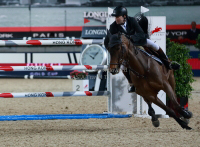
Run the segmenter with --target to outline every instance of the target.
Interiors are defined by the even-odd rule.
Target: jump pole
[[[58,46],[74,45],[78,46],[76,45],[92,44],[103,44],[104,42],[104,40],[102,39],[69,39],[65,40],[0,40],[0,46],[42,46],[44,45],[55,46],[53,45]]]
[[[64,119],[98,119],[117,118],[128,118],[132,116],[133,115],[127,114],[116,114],[106,113],[104,114],[50,114],[32,115],[14,115],[0,116],[0,121],[8,121],[27,120],[45,120]],[[78,91],[74,92],[74,91],[72,92],[42,92],[24,93],[0,93],[0,98],[16,98],[35,97],[57,97],[76,96],[109,96],[111,92],[107,91],[82,91],[84,92]]]
[[[0,98],[22,98],[41,97],[57,97],[76,96],[108,96],[108,113],[100,114],[53,114],[33,115],[16,115],[0,116],[0,121],[7,121],[26,120],[45,120],[64,119],[88,119],[92,118],[97,119],[116,118],[128,118],[132,116],[133,115],[128,114],[124,115],[125,114],[111,114],[110,111],[111,110],[110,105],[111,107],[110,99],[111,99],[110,95],[110,91],[73,91],[69,92],[37,92],[17,93],[0,93]],[[65,69],[72,70],[95,69],[107,70],[108,68],[108,66],[86,66],[80,65],[82,66],[75,65],[79,67],[74,68],[74,66],[69,67],[71,68],[67,68]],[[7,71],[11,69],[13,69],[10,71],[14,71],[19,70],[17,71],[23,70],[23,68],[19,68],[15,66],[16,68],[11,67],[7,67],[5,68],[1,67],[1,71]],[[110,90],[110,84],[112,84],[113,83],[108,83],[108,90]],[[39,68],[40,67],[36,67],[37,71]],[[54,69],[54,67],[51,67],[50,69]],[[107,72],[109,76],[109,74],[111,73]],[[48,68],[45,69],[49,69],[49,65],[48,67]],[[34,68],[31,70],[35,70]],[[61,69],[64,67],[60,68]]]
[[[0,93],[0,98],[24,98],[41,97],[61,97],[78,96],[107,96],[111,93],[108,91],[70,91],[72,92],[68,91],[70,92],[35,92],[19,93]]]
[[[71,79],[71,77],[69,75],[65,76],[41,76],[27,75],[0,75],[0,79],[6,79],[4,78],[13,79]]]
[[[125,114],[42,114],[40,115],[14,115],[0,116],[0,121],[9,121],[26,120],[50,120],[67,119],[99,119],[116,118],[128,118],[132,116],[128,114],[124,115]]]
[[[14,79],[70,79],[72,78],[68,75],[64,76],[56,76],[58,75],[52,76],[47,76],[31,75],[6,75],[0,74],[0,78],[5,79],[3,78]],[[64,66],[77,65],[79,64],[75,64],[61,63],[16,63],[12,64],[8,63],[2,63],[1,65],[0,63],[0,67],[3,66],[9,67],[10,66]]]
[[[8,72],[15,71],[60,71],[77,70],[105,70],[105,72],[108,68],[108,65],[75,65],[73,66],[0,66],[0,72],[5,72],[10,71]]]

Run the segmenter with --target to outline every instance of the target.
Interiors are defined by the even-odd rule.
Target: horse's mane
[[[130,36],[126,34],[123,33],[120,35],[125,37],[125,41],[124,39],[125,42],[124,43],[128,45],[127,46],[129,50],[133,48],[134,46],[134,45],[130,39]],[[123,40],[121,41],[123,42]],[[121,36],[121,38],[122,38],[122,37]]]
[[[124,33],[118,32],[118,33],[111,35],[109,41],[109,45],[108,43],[109,49],[111,54],[114,53],[117,48],[113,46],[121,45],[124,46],[123,44],[124,44],[126,45],[128,50],[133,50],[134,46],[134,45],[130,39],[130,36]]]

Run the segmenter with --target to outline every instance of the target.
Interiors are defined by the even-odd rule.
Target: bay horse
[[[146,55],[136,47],[126,35],[120,33],[112,35],[108,30],[107,34],[109,38],[109,43],[108,50],[110,54],[111,60],[110,58],[110,63],[109,70],[113,75],[119,73],[120,66],[122,65],[129,69],[132,82],[136,88],[136,93],[142,96],[144,100],[148,105],[149,109],[148,108],[148,113],[151,117],[152,124],[156,127],[158,127],[160,123],[156,115],[154,110],[151,105],[153,103],[161,108],[166,111],[166,114],[175,119],[180,126],[184,129],[190,130],[191,129],[185,121],[181,120],[175,112],[186,119],[190,119],[192,116],[192,112],[188,111],[181,107],[177,100],[175,92],[175,82],[173,70],[169,70],[162,64],[160,64],[149,56]],[[163,90],[167,94],[171,101],[173,106],[173,109],[170,108],[163,103],[157,96],[157,95],[160,90]]]

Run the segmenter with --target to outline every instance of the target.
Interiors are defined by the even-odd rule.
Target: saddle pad
[[[160,64],[162,65],[163,63],[160,59],[155,56],[154,56],[150,54],[144,50],[136,47],[138,50],[150,57],[156,61]]]
[[[146,50],[141,46],[136,46],[136,47],[141,49],[144,50]]]

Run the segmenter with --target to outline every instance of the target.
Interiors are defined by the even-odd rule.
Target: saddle
[[[147,47],[141,46],[136,46],[136,50],[137,49],[143,53],[144,54],[148,56],[156,61],[161,65],[164,63],[162,62],[160,58],[159,60],[159,56],[158,53],[154,51],[154,50]]]

